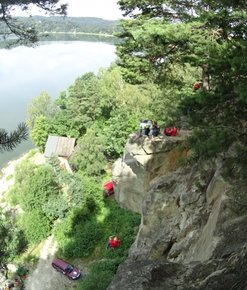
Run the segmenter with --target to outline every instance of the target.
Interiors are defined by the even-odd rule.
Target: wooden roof
[[[59,156],[62,157],[69,157],[72,153],[74,149],[75,143],[75,138],[64,137],[58,136],[49,136],[46,143],[44,155],[46,157],[50,157],[53,155]]]

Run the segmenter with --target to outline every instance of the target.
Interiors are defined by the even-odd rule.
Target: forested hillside
[[[118,30],[118,26],[119,22],[114,20],[105,20],[100,18],[88,17],[54,17],[56,16],[50,17],[44,17],[36,16],[31,18],[35,25],[35,26],[39,32],[68,32],[72,33],[79,32],[92,33],[109,34],[113,34]],[[22,21],[24,20],[22,17]]]
[[[52,32],[53,33],[57,32],[74,33],[87,33],[108,34],[112,35],[119,30],[118,23],[119,25],[119,21],[115,20],[105,20],[100,18],[88,17],[66,17],[52,16],[48,17],[38,16],[28,17],[19,17],[16,19],[17,23],[21,23],[25,27],[29,27],[29,29],[35,28],[39,33],[48,33]],[[0,31],[1,33],[8,30],[4,22],[0,22]]]

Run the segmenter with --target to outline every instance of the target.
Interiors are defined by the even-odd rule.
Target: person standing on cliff
[[[140,127],[139,136],[137,137],[145,136],[149,136],[150,132],[150,131],[152,128],[152,121],[150,120],[141,120],[140,123]]]
[[[153,123],[151,131],[150,135],[151,133],[152,138],[155,137],[157,137],[160,133],[160,127],[157,122],[156,119]]]

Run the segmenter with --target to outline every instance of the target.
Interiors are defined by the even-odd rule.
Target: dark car
[[[56,269],[58,271],[65,275],[70,279],[74,280],[79,278],[81,275],[81,274],[80,270],[67,262],[59,258],[55,258],[52,262],[52,267]]]

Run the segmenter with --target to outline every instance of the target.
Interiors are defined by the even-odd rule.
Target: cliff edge
[[[177,162],[191,153],[180,149],[187,133],[181,132],[177,137],[163,137],[152,140],[142,137],[136,140],[132,135],[126,144],[124,157],[116,161],[113,167],[113,173],[115,196],[120,205],[133,211],[141,213],[142,218],[138,234],[135,241],[130,250],[128,259],[119,267],[116,275],[108,289],[139,290],[143,289],[192,290],[247,289],[247,276],[246,272],[247,260],[247,232],[246,203],[241,198],[246,196],[246,188],[239,183],[239,171],[238,164],[234,164],[234,149],[215,160],[180,168]]]

